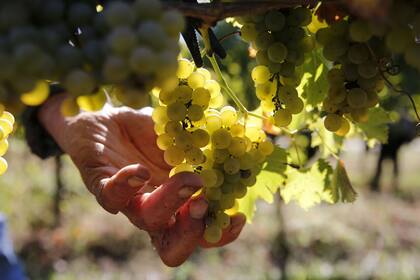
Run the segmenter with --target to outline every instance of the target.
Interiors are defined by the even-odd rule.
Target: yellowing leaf
[[[287,203],[294,201],[300,206],[305,209],[309,208],[324,201],[331,202],[330,193],[325,188],[325,177],[329,175],[326,169],[321,170],[319,161],[308,170],[300,170],[289,168],[287,174],[287,182],[285,186],[281,187],[280,193],[284,201]]]
[[[332,188],[334,192],[335,201],[340,200],[338,201],[345,202],[353,202],[357,199],[357,194],[355,190],[354,190],[350,181],[344,165],[343,161],[339,160],[333,174],[332,184]]]

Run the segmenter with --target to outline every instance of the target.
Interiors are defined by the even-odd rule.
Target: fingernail
[[[143,179],[135,176],[134,177],[130,177],[127,181],[128,185],[134,188],[136,187],[140,187],[140,186],[144,185],[144,184],[146,180]]]
[[[193,195],[195,191],[193,188],[190,187],[186,187],[182,189],[178,192],[178,196],[181,198],[185,198],[189,197]]]
[[[195,200],[191,202],[189,209],[190,215],[193,219],[202,219],[205,215],[207,211],[208,207],[208,203],[203,199],[198,199],[200,200]]]

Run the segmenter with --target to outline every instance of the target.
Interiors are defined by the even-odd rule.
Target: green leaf
[[[340,149],[342,145],[342,140],[338,139],[335,134],[325,129],[322,119],[318,119],[316,122],[310,125],[310,129],[315,132],[312,135],[312,141],[311,143],[312,147],[319,147],[322,158],[326,158],[333,153],[338,154]]]
[[[357,194],[352,185],[349,178],[344,165],[343,161],[339,160],[333,174],[332,184],[333,196],[335,202],[340,201],[345,203],[349,202],[353,202],[357,199]]]
[[[360,123],[356,124],[364,133],[367,139],[367,140],[371,140],[376,139],[382,143],[386,143],[388,139],[388,128],[387,124],[391,121],[389,114],[383,109],[379,107],[376,107],[369,110],[369,117],[368,122],[364,123]]]
[[[285,150],[275,145],[275,148],[272,154],[268,156],[262,170],[257,177],[256,184],[248,189],[246,196],[238,200],[239,206],[239,211],[245,214],[248,222],[251,222],[257,207],[255,206],[257,199],[262,199],[269,203],[273,203],[273,195],[279,188],[285,179],[284,174],[287,167],[287,154]]]
[[[306,104],[312,105],[314,107],[322,102],[326,96],[328,87],[327,75],[328,69],[327,65],[323,61],[319,51],[314,51],[311,57],[309,62],[305,63],[303,67],[303,71],[305,76],[305,83],[303,87],[303,92],[302,96],[306,99]]]
[[[285,203],[289,203],[291,201],[295,201],[300,206],[305,209],[309,208],[324,201],[332,203],[330,192],[325,187],[326,176],[329,176],[328,168],[324,167],[326,162],[318,162],[309,169],[305,170],[300,170],[289,168],[287,174],[287,183],[280,189],[280,193]]]

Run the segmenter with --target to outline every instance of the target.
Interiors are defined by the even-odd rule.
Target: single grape
[[[164,153],[164,159],[166,163],[172,166],[176,166],[180,164],[184,161],[185,155],[184,151],[178,147],[172,146],[173,147],[169,147]]]
[[[187,114],[187,108],[185,107],[183,103],[177,101],[167,106],[167,114],[169,119],[175,121],[180,121],[184,120]]]
[[[231,134],[227,130],[223,128],[220,128],[213,132],[213,133],[211,136],[212,145],[216,148],[219,149],[224,149],[228,148],[231,142]]]
[[[340,115],[336,114],[331,114],[331,113],[327,115],[324,120],[324,124],[325,128],[331,132],[335,132],[340,129],[343,119]]]
[[[362,108],[366,106],[367,99],[367,95],[365,91],[363,89],[359,88],[354,88],[350,90],[349,91],[347,95],[347,103],[353,108]]]
[[[203,238],[209,243],[214,244],[220,241],[222,237],[222,229],[217,225],[214,224],[209,226],[205,229]]]
[[[283,127],[287,126],[291,123],[292,119],[292,114],[286,109],[280,109],[273,115],[274,119],[275,125],[279,127]]]
[[[269,59],[273,62],[280,63],[284,61],[287,55],[288,51],[286,47],[283,43],[279,42],[277,42],[270,45],[267,51]]]
[[[254,67],[251,74],[252,78],[256,84],[263,84],[267,82],[270,78],[270,72],[268,68],[265,66],[262,65]]]
[[[284,15],[280,11],[272,10],[267,13],[264,18],[264,22],[267,29],[273,31],[279,31],[283,29],[285,25],[286,19]]]
[[[229,127],[230,127],[237,122],[238,118],[237,112],[236,111],[233,107],[229,106],[228,106],[221,108],[220,116],[222,121],[222,125]]]

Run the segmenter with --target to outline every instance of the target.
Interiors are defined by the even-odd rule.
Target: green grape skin
[[[206,109],[209,105],[209,104],[211,97],[210,91],[202,87],[199,87],[194,90],[192,94],[192,104],[195,104],[200,106],[204,109]]]
[[[220,241],[222,237],[222,229],[217,225],[210,225],[205,229],[203,239],[209,243],[214,244]]]
[[[352,109],[350,113],[351,113],[351,116],[354,121],[363,123],[368,121],[368,112],[366,108],[354,108],[356,109]]]
[[[175,138],[175,145],[179,148],[185,151],[185,150],[190,149],[193,147],[192,137],[190,133],[186,131],[182,131],[178,133],[177,133],[174,138]]]
[[[163,26],[167,34],[168,34],[173,37],[178,37],[180,32],[184,31],[185,25],[185,20],[183,16],[178,12],[174,10],[169,10],[164,12],[160,19]]]
[[[194,165],[198,165],[204,162],[205,161],[205,157],[201,149],[194,147],[192,147],[185,151],[185,155],[186,161],[188,164]]]
[[[262,84],[258,84],[256,87],[256,97],[262,101],[267,100],[271,101],[271,100],[274,96],[276,92],[276,87],[274,83],[273,82],[269,82]]]
[[[179,102],[175,102],[173,103],[168,105],[167,110],[167,114],[169,119],[175,121],[183,121],[185,118],[187,114],[187,109],[183,103]]]
[[[223,210],[232,208],[235,204],[235,199],[233,194],[226,194],[221,197],[219,202],[220,206],[220,210],[221,208]]]
[[[304,7],[298,7],[296,8],[291,10],[290,13],[287,18],[287,23],[292,26],[306,26],[310,24],[312,20],[312,14],[310,10],[308,8]]]
[[[238,159],[234,158],[227,158],[223,165],[223,168],[226,173],[231,175],[239,172],[240,168],[240,163]]]
[[[216,172],[212,169],[204,169],[200,174],[200,176],[203,182],[203,186],[206,188],[210,188],[218,186],[217,185],[218,177]]]
[[[239,199],[244,197],[247,193],[247,186],[243,184],[237,184],[234,186],[234,190],[233,194],[236,199]]]
[[[167,134],[162,134],[158,136],[156,142],[158,147],[162,150],[166,150],[174,144],[174,140],[173,137]]]
[[[188,77],[187,81],[189,86],[194,90],[198,88],[203,87],[206,81],[205,76],[202,74],[197,72],[194,72]]]
[[[185,155],[184,151],[178,147],[172,146],[173,147],[169,147],[164,153],[164,159],[166,163],[172,166],[176,166],[180,164],[184,161]]]
[[[212,135],[211,136],[211,141],[213,146],[217,149],[225,149],[229,147],[232,138],[230,132],[223,128],[219,128],[218,130],[214,131]]]
[[[205,197],[207,200],[211,200],[215,201],[220,200],[222,196],[222,192],[220,188],[216,188],[212,187],[214,188],[206,188],[205,191]]]
[[[281,63],[282,62],[286,59],[288,51],[286,46],[282,43],[281,42],[277,42],[270,45],[267,51],[270,61],[277,63]]]
[[[275,31],[279,31],[283,29],[285,25],[286,21],[286,19],[284,15],[280,11],[272,10],[274,11],[270,11],[265,15],[264,20],[265,25],[268,30]]]
[[[137,38],[135,33],[131,28],[127,27],[117,27],[110,33],[107,39],[107,43],[108,43],[110,49],[115,53],[121,55],[125,55],[129,53],[133,50],[137,43]]]
[[[220,116],[222,121],[222,125],[229,127],[230,127],[236,123],[238,119],[238,116],[236,111],[233,107],[229,106],[227,106],[221,109]]]
[[[208,133],[203,129],[198,129],[191,132],[191,137],[192,143],[194,147],[201,148],[206,147],[210,140],[210,137]]]
[[[206,125],[207,131],[211,134],[212,134],[216,131],[222,127],[222,121],[219,115],[211,114],[207,116],[206,117]]]
[[[123,58],[116,56],[111,56],[106,59],[106,60],[103,66],[102,73],[105,80],[111,83],[120,83],[124,81],[129,76],[130,72],[129,66]]]
[[[0,175],[2,175],[7,171],[8,167],[7,161],[2,157],[0,157]]]
[[[194,70],[194,66],[189,60],[185,59],[182,59],[178,60],[178,67],[177,74],[176,74],[179,79],[186,79],[191,75]]]
[[[265,141],[258,144],[258,150],[265,156],[271,155],[274,150],[274,146],[272,142],[268,140]]]
[[[226,149],[215,149],[213,152],[213,156],[214,162],[220,164],[224,163],[224,161],[228,158],[229,154],[228,150]]]
[[[233,137],[232,139],[229,147],[228,150],[231,155],[239,158],[240,157],[244,154],[246,153],[247,146],[245,141],[243,138],[239,137]]]
[[[358,69],[357,64],[349,63],[347,63],[342,66],[343,72],[347,81],[356,81],[359,77]]]
[[[328,93],[328,97],[331,102],[336,105],[341,103],[346,100],[347,93],[345,89],[340,87],[336,88],[332,87],[331,86]]]
[[[225,213],[220,211],[216,215],[215,221],[216,225],[222,229],[226,229],[230,224],[230,216]]]
[[[123,25],[129,25],[133,24],[135,20],[135,16],[131,8],[127,3],[121,2],[112,2],[104,11],[105,19],[107,23],[110,27],[115,27]]]
[[[270,62],[269,58],[266,50],[259,50],[256,55],[256,59],[258,64],[268,66]]]
[[[69,91],[69,93],[75,96],[84,95],[85,95],[89,94],[93,92],[95,88],[95,81],[91,75],[82,70],[75,70],[71,72],[65,77],[64,84],[65,88]]]
[[[341,85],[343,82],[344,84],[345,78],[343,72],[342,73],[341,69],[336,68],[332,68],[327,74],[327,78],[330,84],[335,85]]]
[[[286,108],[290,113],[294,114],[298,114],[303,111],[304,107],[304,103],[302,99],[296,96],[292,98],[289,98],[285,104]]]
[[[145,47],[138,47],[133,50],[130,56],[129,61],[130,68],[137,74],[140,75],[151,73],[156,70],[155,66],[156,56],[154,52],[149,48]]]
[[[324,121],[324,125],[327,130],[331,132],[335,132],[340,129],[342,120],[343,119],[340,115],[334,114],[329,114],[325,117]]]
[[[191,101],[193,92],[191,88],[187,86],[183,85],[180,85],[173,90],[172,95],[174,95],[175,100],[185,104]]]
[[[178,121],[168,121],[165,125],[164,129],[165,133],[166,133],[171,136],[174,137],[178,134],[183,132],[183,128],[181,123]]]
[[[289,125],[291,123],[292,119],[292,114],[286,109],[279,109],[274,115],[274,124],[279,127],[285,127]]]
[[[367,99],[367,95],[365,91],[363,89],[359,88],[354,88],[350,90],[349,91],[346,99],[351,108],[362,108],[366,106]]]
[[[348,49],[348,44],[347,42],[342,40],[343,41],[333,41],[326,45],[323,50],[323,56],[327,59],[331,61],[338,61],[341,56],[345,55]]]
[[[268,68],[268,67],[262,65],[254,67],[251,73],[251,76],[253,80],[256,84],[263,84],[267,82],[270,78],[270,72]]]
[[[192,104],[188,109],[188,118],[192,121],[197,121],[201,120],[204,116],[204,112],[202,107],[198,105]]]
[[[354,20],[350,25],[349,30],[350,38],[354,41],[363,43],[369,41],[369,40],[372,36],[371,30],[370,29],[368,23],[362,20]]]
[[[361,77],[367,79],[373,78],[378,74],[378,70],[376,65],[375,65],[373,61],[368,61],[364,63],[358,65],[358,72]]]
[[[274,42],[274,38],[273,37],[270,33],[266,32],[265,32],[258,34],[258,35],[255,41],[255,46],[258,51],[261,50],[265,50]]]
[[[368,60],[369,58],[369,51],[367,47],[365,45],[361,44],[355,44],[351,46],[350,47],[347,54],[349,61],[355,64],[359,64],[364,62]]]

